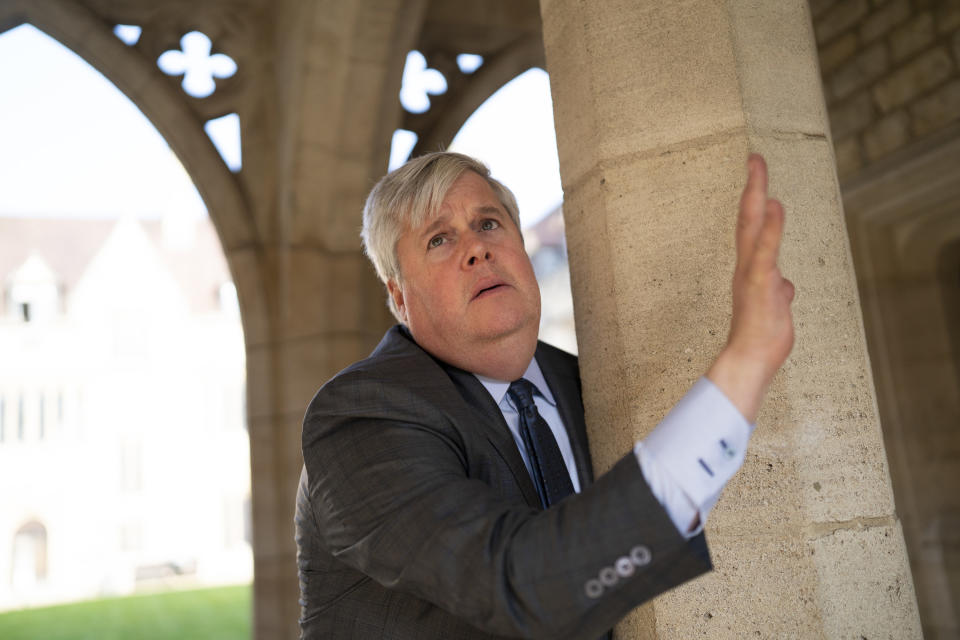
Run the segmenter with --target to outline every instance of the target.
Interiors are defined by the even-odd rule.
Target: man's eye
[[[438,235],[431,238],[428,243],[428,247],[432,249],[432,248],[436,248],[443,244],[445,240],[443,236]]]
[[[493,219],[484,219],[481,224],[481,230],[488,231],[493,230],[499,228],[499,222]]]

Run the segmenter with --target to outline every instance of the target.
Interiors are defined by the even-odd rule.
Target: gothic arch
[[[231,249],[246,246],[256,241],[250,212],[234,176],[229,171],[185,102],[166,83],[152,81],[159,73],[147,60],[132,54],[129,48],[114,36],[108,25],[79,4],[52,0],[40,3],[27,0],[8,0],[0,4],[0,33],[27,22],[50,35],[68,47],[101,72],[133,101],[160,132],[180,159],[203,197],[229,259]]]
[[[36,2],[29,0],[4,0],[0,5],[0,34],[22,24],[30,24],[59,41],[102,73],[138,107],[163,136],[180,160],[203,198],[218,234],[240,297],[245,334],[261,335],[264,330],[262,307],[266,298],[259,268],[238,268],[238,261],[249,262],[252,247],[254,263],[260,263],[261,257],[256,249],[259,239],[250,208],[244,197],[237,177],[230,172],[185,100],[150,61],[135,53],[112,33],[111,24],[78,3],[55,0]],[[251,326],[251,316],[258,318]]]
[[[897,509],[901,517],[925,630],[957,628],[957,539],[952,528],[960,512],[960,502],[955,499],[960,482],[955,471],[956,452],[960,443],[960,401],[956,398],[960,383],[955,322],[960,312],[960,283],[957,270],[960,260],[960,223],[955,206],[960,190],[952,173],[941,168],[955,166],[960,158],[960,127],[954,126],[902,150],[862,172],[844,188],[844,204],[864,313],[864,320]]]
[[[424,114],[405,113],[403,128],[418,133],[418,140],[412,152],[411,157],[446,147],[470,116],[492,95],[515,77],[534,67],[545,67],[542,40],[539,33],[531,33],[499,51],[491,57],[468,79],[460,80],[453,57],[441,54],[428,57],[429,62],[438,66],[448,79],[448,93],[433,97],[434,106]]]

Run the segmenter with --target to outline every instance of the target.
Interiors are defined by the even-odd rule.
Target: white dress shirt
[[[635,444],[634,451],[644,477],[654,496],[664,507],[679,532],[687,539],[698,534],[726,484],[743,463],[749,438],[754,428],[718,388],[705,377],[699,379],[647,437]],[[576,492],[581,490],[571,445],[553,396],[534,357],[523,376],[537,388],[534,398],[538,411],[553,431]],[[532,477],[530,460],[519,431],[519,416],[507,391],[510,383],[476,375],[502,412],[523,460]],[[699,524],[694,530],[691,525],[699,519]]]

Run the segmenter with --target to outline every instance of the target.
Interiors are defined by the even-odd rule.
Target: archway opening
[[[252,577],[249,446],[246,430],[244,348],[236,294],[218,237],[192,182],[160,134],[132,102],[78,56],[31,25],[22,25],[0,35],[1,84],[4,88],[0,133],[5,142],[0,168],[6,184],[0,197],[0,272],[0,334],[5,354],[0,363],[0,480],[19,491],[7,494],[0,515],[0,612],[77,600],[216,585],[243,585],[241,624],[249,634],[249,584]],[[43,548],[43,565],[26,563]],[[32,567],[33,580],[13,580]]]

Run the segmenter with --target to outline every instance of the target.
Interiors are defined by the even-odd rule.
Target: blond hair
[[[363,226],[361,234],[365,251],[382,282],[399,281],[401,277],[396,248],[398,240],[405,230],[419,227],[436,214],[450,188],[464,171],[472,171],[486,180],[518,229],[520,229],[519,212],[515,197],[509,189],[491,176],[488,168],[481,162],[466,155],[452,152],[435,152],[413,159],[381,178],[368,195],[363,211]],[[388,305],[395,316],[400,319],[399,311],[388,293]]]

